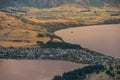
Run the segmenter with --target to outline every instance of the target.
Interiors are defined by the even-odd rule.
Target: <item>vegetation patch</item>
[[[27,40],[10,40],[8,41],[15,42],[28,42],[29,43],[31,41]]]
[[[55,35],[50,34],[46,34],[46,37],[50,37],[51,38],[51,42],[54,38],[60,39],[59,40],[63,41],[64,40],[60,37]]]
[[[64,42],[49,42],[45,44],[40,41],[39,41],[36,43],[40,46],[42,47],[40,48],[55,48],[68,49],[81,49],[81,46],[76,44],[72,44]]]
[[[97,73],[97,74],[105,70],[105,67],[102,65],[98,64],[96,65],[90,66],[86,66],[83,68],[74,70],[74,71],[67,72],[62,75],[62,77],[60,76],[55,76],[53,80],[85,80],[86,77],[87,79],[87,75],[90,75],[92,73]]]
[[[119,72],[120,68],[120,65],[118,64],[110,65],[96,64],[94,65],[92,65],[86,66],[82,68],[67,72],[66,72],[61,76],[56,76],[52,79],[55,80],[119,80],[120,78],[120,74],[116,72]]]
[[[38,38],[45,37],[43,34],[38,34],[37,36]]]

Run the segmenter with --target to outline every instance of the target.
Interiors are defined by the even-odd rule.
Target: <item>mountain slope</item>
[[[17,18],[18,17],[12,16],[6,13],[0,12],[0,46],[4,46],[6,47],[10,46],[19,47],[25,47],[36,46],[38,41],[41,42],[46,43],[52,39],[49,37],[52,36],[53,36],[52,41],[56,41],[61,42],[61,40],[57,38],[54,38],[55,35],[46,31],[46,29],[40,26],[36,25],[32,25],[24,22]],[[46,36],[46,35],[50,35],[50,36]]]
[[[106,4],[113,7],[113,6],[116,7],[120,7],[120,0],[0,0],[0,7],[4,8],[2,7],[16,6],[29,6],[42,8],[46,8],[59,6],[65,4],[77,4],[78,6],[91,7],[89,6],[96,7],[104,7]]]

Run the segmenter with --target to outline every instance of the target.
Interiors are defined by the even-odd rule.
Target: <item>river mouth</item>
[[[7,59],[9,60],[3,59],[5,60],[0,59],[0,80],[52,80],[55,75],[61,75],[65,72],[71,71],[75,69],[83,67],[85,65],[75,63],[67,62],[68,61],[52,60],[15,60]]]
[[[82,27],[72,28],[60,30],[55,32],[55,34],[61,37],[64,41],[76,44],[80,44],[83,47],[99,52],[104,54],[107,55],[115,57],[120,58],[120,34],[119,36],[120,32],[120,24],[112,24],[108,25],[100,25],[88,26]]]

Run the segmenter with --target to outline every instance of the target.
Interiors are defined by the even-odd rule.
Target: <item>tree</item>
[[[116,76],[109,70],[107,70],[106,73],[107,74],[111,77],[112,77]]]
[[[63,80],[61,76],[55,76],[53,80]]]

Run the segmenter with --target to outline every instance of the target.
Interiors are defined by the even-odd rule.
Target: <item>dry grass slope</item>
[[[0,46],[4,46],[6,47],[10,46],[17,47],[32,47],[37,45],[37,41],[43,41],[41,42],[46,43],[51,40],[51,38],[46,36],[42,37],[37,37],[38,34],[43,34],[41,35],[49,34],[53,35],[53,34],[46,31],[47,30],[42,27],[37,25],[33,25],[25,23],[18,19],[8,14],[1,12],[0,13]],[[54,41],[62,41],[60,40],[54,39],[56,40]]]

